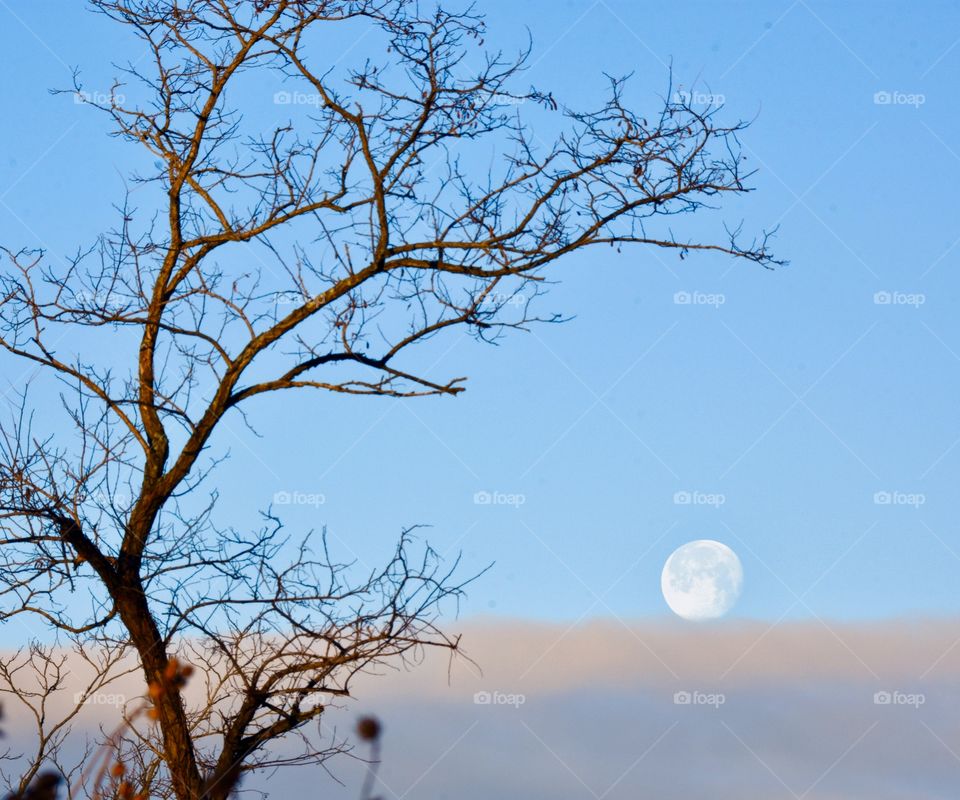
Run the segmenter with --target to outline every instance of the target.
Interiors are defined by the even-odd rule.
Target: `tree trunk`
[[[131,642],[137,651],[147,684],[164,687],[153,700],[163,740],[164,759],[177,800],[202,800],[204,791],[203,780],[196,759],[183,702],[180,694],[164,676],[169,660],[160,634],[152,617],[140,581],[127,582],[122,587],[116,599],[118,612],[130,635]]]

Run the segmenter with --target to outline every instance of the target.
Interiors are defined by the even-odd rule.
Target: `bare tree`
[[[41,769],[54,772],[69,785],[80,772],[83,764],[90,752],[88,747],[84,758],[65,756],[63,751],[72,723],[86,702],[104,691],[112,682],[131,672],[131,664],[121,667],[122,650],[114,648],[89,648],[83,639],[68,650],[33,642],[10,656],[0,659],[0,696],[5,695],[24,709],[36,732],[34,752],[28,757],[26,768],[14,782],[4,775],[6,790],[15,795],[25,792],[41,773]],[[66,694],[69,698],[67,711],[58,710],[58,699]],[[4,756],[14,758],[9,751]]]
[[[55,437],[34,419],[27,393],[1,434],[0,620],[30,614],[90,651],[108,652],[102,682],[130,655],[153,687],[182,662],[196,665],[197,696],[162,690],[152,697],[156,725],[131,724],[117,748],[136,769],[137,791],[178,799],[225,798],[241,772],[277,765],[320,762],[345,744],[320,745],[307,732],[331,698],[349,694],[352,676],[379,663],[414,658],[427,647],[458,647],[438,626],[438,614],[462,589],[460,578],[406,532],[385,567],[365,576],[327,551],[326,542],[288,538],[272,508],[253,531],[226,529],[215,521],[214,471],[221,457],[210,440],[224,418],[240,416],[254,398],[301,387],[361,395],[457,395],[465,379],[428,375],[413,360],[414,345],[457,328],[487,341],[542,320],[534,309],[550,264],[575,250],[637,244],[679,252],[714,251],[772,267],[766,236],[744,246],[733,233],[716,244],[676,237],[668,218],[694,212],[725,194],[747,192],[737,138],[744,124],[719,125],[716,108],[696,108],[669,95],[648,118],[625,106],[623,79],[610,79],[607,99],[594,111],[574,111],[541,90],[516,88],[528,52],[513,58],[483,49],[484,22],[474,10],[452,11],[407,0],[91,0],[92,10],[125,27],[147,47],[147,58],[123,67],[108,99],[80,94],[110,118],[114,136],[145,151],[145,172],[133,176],[116,227],[64,265],[49,266],[42,252],[9,248],[0,286],[0,343],[11,355],[51,372],[63,383],[63,408],[76,435]],[[333,69],[324,51],[332,35],[368,29],[377,54],[353,69]],[[245,83],[251,75],[276,77],[280,104],[266,103]],[[533,128],[563,128],[547,145]],[[500,153],[497,167],[485,166],[490,145]],[[274,746],[300,735],[298,751]],[[65,334],[75,355],[62,353]]]

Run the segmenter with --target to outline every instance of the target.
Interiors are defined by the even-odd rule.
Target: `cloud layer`
[[[381,794],[387,800],[508,797],[560,800],[655,798],[659,800],[741,800],[791,798],[810,800],[928,800],[957,797],[960,769],[960,624],[952,621],[907,620],[870,625],[840,625],[835,623],[698,625],[645,622],[628,625],[604,619],[571,627],[491,621],[463,625],[465,653],[477,663],[430,654],[415,669],[369,677],[356,686],[357,702],[327,714],[319,736],[347,735],[358,713],[375,712],[385,724]],[[272,797],[317,796],[336,799],[357,797],[364,765],[342,758],[329,766],[342,787],[314,769],[298,769],[249,781],[248,788],[264,788]],[[91,709],[86,725],[109,714],[109,708]]]
[[[707,626],[653,622],[633,624],[599,621],[574,627],[495,623],[476,624],[465,629],[465,647],[483,669],[481,676],[464,663],[454,663],[446,680],[447,664],[436,658],[412,674],[386,676],[361,688],[363,708],[379,713],[386,723],[383,794],[388,798],[464,798],[514,797],[571,800],[654,798],[661,800],[743,800],[785,798],[812,800],[927,800],[956,797],[960,776],[960,625],[947,621],[908,620],[871,625],[807,624],[727,624]],[[348,789],[333,797],[352,797]]]

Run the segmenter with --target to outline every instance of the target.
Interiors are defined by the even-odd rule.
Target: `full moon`
[[[695,621],[714,619],[724,616],[735,604],[741,593],[743,574],[741,562],[732,549],[720,542],[707,539],[692,541],[681,546],[672,553],[664,565],[661,577],[661,588],[665,600],[673,612],[682,618]]]

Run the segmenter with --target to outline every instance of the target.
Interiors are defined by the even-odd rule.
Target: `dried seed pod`
[[[361,740],[368,741],[374,741],[378,739],[382,732],[382,728],[379,720],[371,716],[367,716],[359,719],[356,728],[357,735]]]

